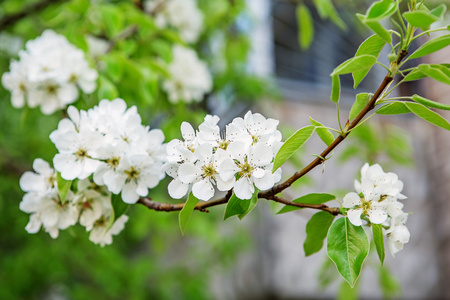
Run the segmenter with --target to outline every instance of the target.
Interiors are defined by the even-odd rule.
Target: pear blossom
[[[410,233],[408,229],[405,225],[407,218],[407,213],[401,213],[391,218],[390,227],[386,232],[388,239],[388,248],[392,256],[393,256],[398,252],[403,249],[403,245],[409,242],[410,237]]]
[[[175,103],[180,102],[180,101],[189,103],[194,101],[198,102],[202,100],[203,96],[212,90],[212,79],[206,64],[197,57],[197,53],[192,49],[176,45],[173,47],[173,59],[168,68],[171,77],[163,82],[163,89],[167,92],[170,102]]]
[[[128,220],[128,216],[123,215],[114,221],[113,225],[108,230],[109,217],[103,216],[97,220],[93,227],[94,228],[90,231],[89,240],[96,244],[99,244],[102,248],[104,245],[108,245],[112,243],[112,236],[120,233],[124,228],[125,224]]]
[[[11,61],[10,72],[3,73],[2,80],[2,85],[12,93],[11,101],[13,106],[17,108],[23,107],[26,104],[32,108],[40,106],[41,111],[45,114],[51,114],[56,111],[64,108],[68,105],[76,101],[79,96],[79,89],[88,94],[92,93],[96,88],[97,71],[90,68],[88,63],[84,57],[84,53],[68,42],[64,36],[58,34],[51,30],[45,30],[39,37],[26,43],[26,49],[19,52],[20,61]]]

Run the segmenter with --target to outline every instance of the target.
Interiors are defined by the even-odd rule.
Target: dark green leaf
[[[383,235],[382,229],[382,225],[380,224],[372,224],[372,229],[374,242],[376,247],[377,253],[381,263],[383,266],[385,255],[385,251]]]
[[[355,56],[360,56],[365,54],[372,55],[378,58],[380,54],[386,43],[386,41],[378,35],[373,35],[367,39],[361,44],[356,53]],[[354,81],[354,88],[356,89],[359,84],[365,77],[370,70],[371,69],[367,69],[359,71],[353,72],[352,74]]]
[[[441,36],[433,39],[427,42],[417,49],[409,58],[411,59],[421,57],[432,53],[437,51],[450,45],[450,35],[444,35],[446,36]]]
[[[349,115],[349,120],[353,120],[362,110],[369,102],[371,97],[371,94],[365,93],[359,93],[361,94],[357,94],[356,99],[354,103],[351,108]]]
[[[389,115],[404,114],[409,113],[411,112],[408,107],[405,106],[404,102],[393,102],[395,103],[390,103],[381,107],[377,109],[376,113],[378,114],[385,115]]]
[[[369,252],[369,241],[362,227],[352,225],[346,216],[335,221],[330,228],[327,237],[327,247],[328,255],[335,264],[342,277],[353,287],[358,279],[363,264]]]
[[[398,5],[397,1],[387,0],[381,0],[372,4],[369,8],[366,14],[366,19],[370,21],[379,21],[384,19],[390,16],[395,13],[398,8]]]
[[[432,124],[450,131],[450,125],[448,121],[441,116],[435,112],[430,110],[426,107],[421,104],[417,103],[407,102],[404,104],[415,114],[426,121]]]
[[[310,121],[312,125],[316,126],[315,131],[322,140],[327,146],[331,144],[335,139],[335,138],[328,128],[324,128],[324,127],[321,123],[315,120],[310,117]]]
[[[69,181],[62,178],[60,172],[57,172],[57,184],[59,196],[61,200],[61,204],[62,202],[64,205],[66,198],[67,194],[70,189],[72,182],[72,180]]]
[[[292,201],[293,202],[297,203],[312,204],[322,204],[335,199],[336,198],[334,195],[323,193],[312,193],[303,196]],[[276,214],[280,214],[297,210],[302,208],[298,207],[286,205]]]
[[[445,110],[450,110],[450,105],[433,101],[425,98],[421,96],[417,95],[413,95],[412,98],[415,102],[419,103],[428,107],[433,108]]]
[[[306,226],[306,232],[307,236],[303,246],[306,257],[320,251],[323,245],[323,242],[327,235],[329,227],[330,227],[334,219],[333,215],[329,213],[324,211],[320,211],[312,216],[308,222]]]
[[[338,102],[340,97],[341,87],[339,75],[333,75],[332,78],[332,89],[331,93],[330,100],[336,103]]]
[[[194,196],[191,192],[182,210],[180,211],[179,216],[179,223],[180,229],[183,235],[184,235],[184,233],[191,215],[193,212],[196,206],[199,201],[199,199]]]
[[[274,160],[274,164],[272,172],[274,172],[282,165],[309,139],[315,130],[315,126],[310,125],[300,129],[288,138],[281,147],[276,156]]]
[[[376,62],[377,61],[377,57],[370,55],[366,54],[351,58],[345,61],[337,67],[335,68],[331,74],[331,76],[350,73],[366,70],[370,69]]]
[[[311,44],[313,40],[314,32],[314,26],[312,17],[310,12],[306,5],[302,4],[299,4],[296,9],[296,13],[298,28],[298,38],[301,49],[304,50],[308,49]]]

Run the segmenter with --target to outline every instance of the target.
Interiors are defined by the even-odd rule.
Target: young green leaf
[[[321,123],[315,120],[310,117],[310,121],[312,125],[316,126],[315,131],[317,134],[327,146],[331,144],[335,139],[335,138],[328,128],[324,128],[324,127]]]
[[[106,4],[108,5],[102,5],[99,8],[100,14],[101,12],[102,19],[106,27],[106,32],[109,38],[111,38],[118,34],[120,30],[121,30],[123,26],[124,16],[119,6],[112,5]]]
[[[335,299],[338,300],[358,300],[359,298],[359,285],[357,284],[353,287],[349,285],[347,281],[343,280],[341,283]]]
[[[373,237],[378,256],[382,265],[383,265],[385,256],[385,251],[383,235],[382,229],[382,225],[380,224],[372,224],[372,227]]]
[[[419,71],[428,76],[436,80],[444,83],[450,85],[450,69],[444,65],[440,64],[442,65],[431,64],[431,65],[426,64],[422,64],[417,67]]]
[[[355,57],[351,58],[345,61],[335,68],[331,74],[331,76],[350,73],[356,72],[369,69],[376,63],[377,59],[378,58],[372,55],[365,54]]]
[[[300,129],[288,138],[281,147],[275,157],[274,162],[273,168],[272,172],[274,172],[290,158],[312,135],[316,127],[311,125]]]
[[[359,93],[358,95],[357,93],[356,99],[354,103],[351,108],[349,115],[349,120],[353,120],[362,110],[369,102],[371,97],[371,94],[367,93]]]
[[[255,190],[250,200],[245,202],[248,202],[248,207],[246,208],[246,212],[238,215],[239,219],[241,219],[241,220],[252,211],[255,206],[256,206],[258,198],[258,193],[259,191],[256,187]],[[243,204],[242,207],[245,208],[246,204]],[[244,201],[246,200],[242,200]]]
[[[344,21],[340,18],[338,13],[331,0],[313,0],[314,3],[317,11],[318,11],[320,17],[323,19],[329,18],[332,22],[342,30],[346,30],[347,26]]]
[[[447,9],[447,7],[445,4],[441,4],[429,12],[435,16],[439,19],[441,19],[444,15]]]
[[[304,50],[308,49],[311,44],[313,40],[314,32],[314,25],[312,17],[310,12],[307,6],[303,4],[299,4],[296,9],[296,13],[298,28],[298,39],[301,49]]]
[[[416,102],[431,108],[433,108],[445,110],[450,110],[450,105],[433,101],[425,98],[416,94],[412,96],[412,100]]]
[[[346,216],[335,221],[329,229],[327,239],[327,247],[328,255],[335,264],[342,277],[353,287],[360,274],[361,269],[369,251],[369,241],[362,227],[352,225]]]
[[[379,285],[382,291],[383,297],[383,299],[392,299],[397,298],[394,296],[398,296],[401,290],[401,286],[397,279],[392,274],[387,267],[383,266],[380,266],[378,270],[379,270],[378,278],[379,282]]]
[[[427,12],[422,10],[418,10],[416,11],[412,11],[403,13],[403,16],[406,20],[411,26],[420,28],[424,31],[428,30],[431,24],[439,20],[439,18],[429,12]]]
[[[182,210],[180,211],[179,216],[179,224],[181,232],[184,236],[184,233],[191,215],[193,212],[196,206],[199,201],[199,199],[194,196],[191,192]]]
[[[98,98],[101,99],[113,99],[118,97],[118,92],[116,86],[104,76],[100,74],[99,79]]]
[[[330,97],[330,100],[335,103],[337,103],[338,102],[340,97],[341,87],[339,75],[333,75],[332,78],[332,89]]]
[[[388,30],[383,27],[378,21],[373,21],[367,20],[365,16],[360,14],[357,14],[358,19],[369,28],[378,35],[385,41],[388,43],[392,43],[392,39],[391,35]]]
[[[125,214],[129,207],[129,204],[128,204],[124,202],[119,194],[111,194],[111,201],[112,209],[110,218],[108,224],[107,228],[110,229],[114,223],[118,218],[124,214]]]
[[[386,43],[386,41],[378,35],[372,35],[361,44],[356,53],[355,56],[360,56],[365,54],[372,55],[378,58],[380,54]],[[359,84],[365,77],[370,70],[369,68],[364,70],[358,71],[353,72],[352,74],[354,81],[354,88],[356,89]]]
[[[105,63],[106,69],[108,75],[112,80],[113,82],[118,83],[122,78],[124,69],[123,68],[123,62],[124,58],[119,55],[117,55],[112,53],[104,56],[103,59]]]
[[[242,216],[241,220],[249,211],[250,206],[253,198],[249,200],[238,199],[234,193],[230,198],[226,207],[224,215],[224,220],[225,220],[235,215],[241,216],[242,214]],[[257,192],[255,188],[256,194]]]
[[[380,107],[380,108],[377,109],[376,114],[387,115],[406,114],[412,112],[406,106],[404,102],[393,102],[395,103],[390,103]]]
[[[404,82],[418,80],[426,77],[428,76],[424,74],[417,69],[415,68],[406,75],[403,79]]]
[[[66,199],[67,194],[70,189],[72,182],[72,180],[70,181],[63,179],[60,172],[57,172],[57,184],[59,196],[61,200],[61,203],[64,204]]]
[[[411,59],[421,57],[432,53],[437,51],[450,45],[450,35],[444,35],[446,36],[441,36],[433,39],[427,42],[420,47],[413,53],[411,54],[409,58]]]
[[[306,226],[306,232],[307,236],[303,246],[305,252],[305,256],[309,256],[315,253],[320,251],[323,245],[323,242],[327,235],[329,227],[330,227],[334,219],[333,215],[329,213],[324,211],[320,211],[312,216],[308,222]]]
[[[432,111],[423,105],[418,103],[408,102],[404,104],[415,114],[426,121],[432,124],[450,131],[450,124],[448,121],[438,114],[436,112]]]
[[[292,201],[293,202],[297,203],[312,204],[322,204],[335,199],[337,198],[333,195],[325,193],[312,193],[303,196]],[[302,208],[293,206],[286,205],[276,214],[280,214],[297,210]]]
[[[381,0],[374,3],[369,7],[367,12],[366,15],[366,19],[370,21],[379,21],[384,19],[390,16],[395,13],[398,8],[398,3],[397,1],[387,0]]]

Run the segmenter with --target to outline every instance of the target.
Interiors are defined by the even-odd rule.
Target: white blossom
[[[89,240],[96,244],[98,244],[103,247],[104,245],[108,245],[112,243],[112,236],[120,233],[124,228],[125,224],[128,220],[128,216],[122,214],[118,219],[114,221],[113,225],[108,230],[109,217],[102,216],[94,225],[93,229],[90,231]]]
[[[386,232],[388,239],[388,248],[392,256],[399,251],[403,249],[403,245],[409,242],[410,237],[410,233],[408,229],[405,225],[407,218],[407,213],[401,213],[392,217],[390,224],[390,228]]]

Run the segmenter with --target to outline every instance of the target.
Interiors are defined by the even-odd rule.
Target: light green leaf
[[[99,78],[98,98],[101,99],[114,99],[118,97],[118,93],[117,89],[113,83],[107,79],[104,75],[100,75]]]
[[[378,58],[380,54],[386,43],[386,41],[378,35],[374,34],[363,42],[358,49],[355,56],[360,56],[365,54],[372,55]],[[359,71],[353,72],[352,74],[354,81],[354,88],[356,89],[360,82],[363,80],[370,70],[371,69],[367,69]]]
[[[296,13],[298,28],[298,39],[301,49],[304,50],[308,49],[311,44],[313,40],[314,34],[314,25],[312,17],[310,12],[307,6],[303,4],[299,4],[296,9]]]
[[[258,191],[255,187],[255,191],[251,199],[246,200],[237,198],[235,194],[232,195],[229,200],[224,214],[224,220],[225,220],[235,215],[241,216],[243,216],[239,218],[241,219],[252,210],[254,206],[251,202],[255,202],[255,199],[257,199],[257,195]]]
[[[245,213],[241,214],[238,215],[239,219],[241,219],[241,220],[252,211],[255,206],[256,206],[258,198],[258,194],[259,190],[255,187],[255,190],[250,200],[249,201],[243,200],[244,201],[248,202],[248,206]],[[246,204],[244,204],[241,206],[245,208]]]
[[[383,295],[383,299],[393,299],[400,294],[401,290],[401,285],[396,278],[392,274],[387,267],[383,266],[379,266],[379,275],[378,279],[379,281],[379,285],[381,288]]]
[[[381,107],[377,109],[376,113],[382,115],[389,115],[404,114],[412,112],[408,109],[404,103],[405,102],[393,102],[395,103],[390,103]]]
[[[121,56],[116,54],[110,53],[112,54],[106,55],[103,58],[106,68],[106,74],[111,78],[113,82],[118,83],[122,78],[124,69],[123,66],[123,62],[124,58]]]
[[[357,93],[356,99],[354,103],[351,108],[349,115],[349,120],[353,120],[362,110],[369,102],[371,98],[371,94],[367,93],[359,93],[358,95]]]
[[[327,235],[329,227],[330,227],[334,219],[333,215],[329,213],[324,211],[320,211],[312,216],[308,222],[306,226],[306,232],[307,236],[303,246],[305,252],[305,256],[309,256],[315,253],[320,251],[323,245],[323,242]]]
[[[403,80],[404,82],[418,80],[426,77],[428,76],[424,74],[417,69],[414,69],[408,73],[404,78]]]
[[[420,28],[424,31],[428,30],[431,24],[439,20],[439,18],[429,12],[416,10],[416,11],[407,12],[403,13],[403,16],[411,26]]]
[[[372,224],[372,229],[374,242],[376,247],[377,253],[381,263],[383,266],[385,255],[385,251],[383,235],[382,229],[382,225],[380,224]]]
[[[180,211],[179,216],[179,224],[181,232],[184,235],[185,230],[187,226],[189,220],[196,206],[199,201],[199,199],[194,196],[191,191],[189,195],[187,200],[182,210]]]
[[[320,17],[323,19],[329,18],[332,22],[342,30],[346,30],[347,26],[341,18],[340,18],[338,13],[331,0],[313,0],[315,6],[317,11],[318,11]]]
[[[335,68],[331,74],[331,76],[350,73],[356,72],[364,70],[368,70],[376,63],[377,59],[378,58],[372,55],[365,54],[355,57],[351,58],[345,61],[337,67]]]
[[[388,43],[392,43],[392,39],[391,35],[388,30],[383,27],[378,21],[374,21],[366,20],[365,16],[360,14],[357,14],[357,16],[361,22],[371,29],[374,32],[378,35],[385,41]]]
[[[312,125],[316,126],[315,131],[322,140],[327,146],[331,144],[335,139],[335,138],[329,129],[323,127],[325,126],[321,124],[321,123],[315,120],[310,117],[310,121]]]
[[[441,19],[444,15],[447,9],[447,8],[445,4],[440,4],[440,5],[433,9],[430,13],[435,16],[439,19]]]
[[[353,287],[358,279],[363,264],[369,252],[369,241],[364,231],[361,226],[353,226],[346,216],[335,221],[330,228],[327,237],[327,247],[328,255],[335,264],[342,277]]]
[[[415,114],[426,121],[432,124],[450,131],[450,125],[448,121],[438,114],[436,112],[432,111],[423,105],[418,103],[406,102],[405,101],[405,105]]]
[[[274,172],[290,158],[312,135],[316,127],[311,125],[300,129],[288,138],[283,144],[276,155],[274,161],[273,169],[272,172]]]
[[[325,193],[312,193],[303,196],[292,201],[293,202],[297,203],[312,204],[322,204],[335,199],[337,198],[333,195]],[[292,206],[286,205],[276,214],[280,214],[297,210],[303,208]]]
[[[444,83],[450,85],[450,69],[444,65],[434,65],[436,64],[430,65],[426,64],[422,64],[417,67],[419,71],[428,76],[436,80]]]
[[[63,204],[65,203],[67,194],[70,189],[73,180],[68,181],[68,180],[63,179],[60,172],[57,172],[57,184],[59,196],[61,200],[62,205]]]
[[[339,75],[333,75],[332,78],[332,89],[330,97],[330,100],[335,103],[337,103],[338,102],[340,97],[341,87]]]
[[[367,12],[366,15],[366,19],[370,21],[379,21],[384,19],[390,16],[395,13],[398,8],[398,4],[397,1],[387,0],[381,0],[374,3],[369,7]]]
[[[122,12],[118,6],[106,4],[107,5],[100,5],[102,6],[98,8],[102,16],[102,19],[105,24],[106,28],[106,32],[109,38],[112,38],[120,32],[123,26],[123,16]]]
[[[444,35],[446,36],[441,36],[433,39],[427,42],[417,49],[409,58],[411,59],[421,57],[432,53],[437,51],[450,45],[450,35]]]
[[[428,107],[433,108],[445,110],[450,110],[450,105],[433,101],[418,95],[413,95],[411,99],[418,103],[419,103]]]
[[[122,199],[120,195],[116,194],[111,194],[111,201],[112,209],[110,218],[107,227],[108,230],[112,227],[115,221],[116,220],[126,213],[129,207],[129,204],[125,203]]]

